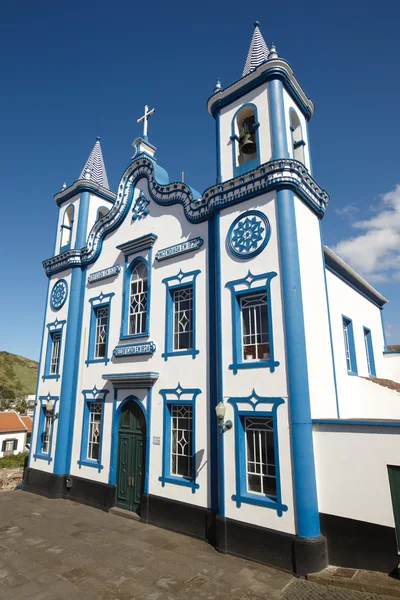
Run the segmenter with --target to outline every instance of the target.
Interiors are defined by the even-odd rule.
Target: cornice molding
[[[84,179],[75,181],[71,186],[54,195],[54,199],[59,207],[65,202],[75,196],[84,191],[88,191],[110,202],[114,203],[116,198],[116,194],[105,188],[89,180]]]

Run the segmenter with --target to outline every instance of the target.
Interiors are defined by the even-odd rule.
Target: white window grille
[[[349,330],[348,332],[349,323],[345,320],[343,320],[343,327],[345,346],[345,352],[346,358],[347,370],[350,371],[352,370],[351,359],[350,349],[349,336]]]
[[[246,469],[247,491],[253,493],[276,497],[276,470],[274,444],[274,440],[273,419],[266,417],[245,417],[246,453]]]
[[[141,261],[133,270],[131,275],[130,288],[129,315],[129,328],[128,333],[133,335],[142,333],[146,331],[147,310],[148,278],[146,265]]]
[[[100,450],[101,424],[102,420],[102,410],[103,408],[102,403],[94,402],[89,402],[89,428],[88,459],[95,460],[99,460]]]
[[[10,441],[6,441],[5,448],[5,450],[6,452],[13,451],[14,447],[14,441],[12,440],[8,440]]]
[[[59,370],[59,358],[60,352],[61,334],[60,332],[56,332],[52,334],[52,351],[50,367],[50,374],[58,374]]]
[[[107,344],[108,326],[108,321],[109,307],[107,306],[96,309],[96,329],[95,352],[95,358],[102,358],[106,357]]]
[[[171,405],[171,412],[172,423],[171,432],[171,474],[191,478],[193,477],[192,468],[192,405]]]
[[[45,454],[49,454],[50,450],[50,441],[51,433],[52,419],[52,415],[48,415],[46,414],[45,416],[44,431],[42,435],[42,452]]]
[[[242,348],[244,360],[270,360],[270,349],[268,323],[267,296],[265,291],[240,297],[240,308],[242,316]]]
[[[174,318],[173,345],[173,350],[188,350],[193,348],[193,286],[182,288],[173,291]]]

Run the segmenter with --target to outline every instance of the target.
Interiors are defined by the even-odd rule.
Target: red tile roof
[[[28,432],[32,432],[32,418],[29,416],[20,416],[20,418],[26,427]]]
[[[32,431],[32,424],[30,425],[30,429],[28,429],[28,424],[23,422],[21,417],[14,411],[7,412],[0,412],[0,433],[5,432]]]

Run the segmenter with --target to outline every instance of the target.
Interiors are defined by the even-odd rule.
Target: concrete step
[[[400,580],[386,573],[362,570],[330,566],[325,569],[317,573],[310,574],[306,577],[310,581],[321,585],[332,586],[376,594],[400,598]]]
[[[113,507],[108,511],[112,514],[124,517],[133,520],[139,521],[141,520],[140,516],[136,513],[117,507]]]

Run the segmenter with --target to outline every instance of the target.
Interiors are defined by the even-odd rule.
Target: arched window
[[[129,310],[128,321],[128,335],[137,335],[145,332],[147,327],[148,290],[148,276],[146,264],[140,260],[133,269],[131,274],[130,283]]]
[[[297,114],[292,108],[290,111],[290,126],[292,141],[292,146],[293,158],[303,163],[304,164],[305,160],[304,153],[304,149],[305,143],[303,139],[301,123]]]
[[[63,252],[69,249],[71,245],[72,233],[73,220],[74,214],[74,208],[72,204],[64,211],[63,221],[61,227],[61,233],[60,252]]]
[[[258,147],[257,149],[256,128],[256,118],[254,108],[251,106],[246,106],[237,114],[236,121],[238,140],[238,149],[237,162],[239,166],[257,158]]]
[[[108,213],[108,209],[106,207],[102,207],[98,209],[96,221],[100,220],[103,217]]]

